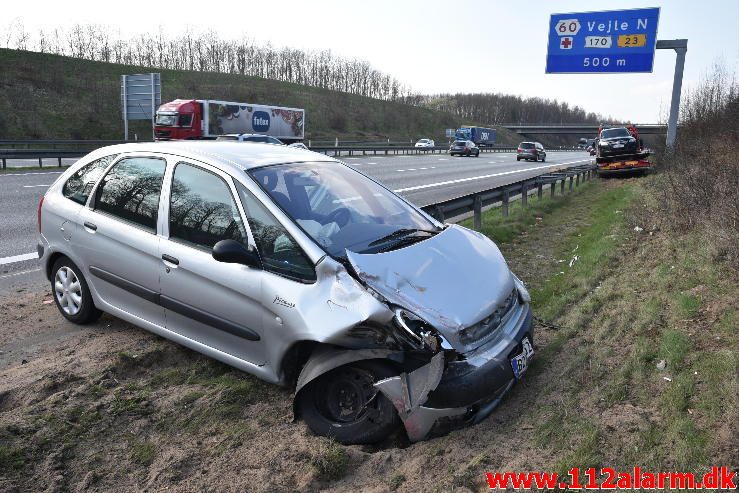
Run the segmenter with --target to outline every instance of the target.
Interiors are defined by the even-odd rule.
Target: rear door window
[[[247,245],[245,229],[243,222],[228,185],[221,177],[205,169],[182,162],[176,165],[170,195],[169,224],[169,233],[170,239],[184,242],[194,246],[209,250],[220,240],[231,239]]]
[[[102,180],[96,190],[95,203],[95,210],[121,219],[153,233],[156,231],[160,195],[166,164],[165,159],[145,157],[132,157],[123,159],[114,165]]]
[[[111,155],[96,160],[84,166],[74,173],[70,177],[65,183],[62,188],[62,194],[67,198],[82,205],[86,204],[87,200],[95,185],[109,165],[114,160],[117,155]]]

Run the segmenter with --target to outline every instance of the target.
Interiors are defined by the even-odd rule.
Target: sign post
[[[657,42],[657,49],[673,49],[677,52],[670,109],[668,120],[666,143],[667,148],[672,148],[675,142],[677,131],[677,123],[679,112],[679,105],[681,97],[681,92],[684,66],[687,49],[687,39],[677,39],[675,40],[661,40]]]
[[[160,74],[156,73],[151,73],[147,74],[121,75],[121,99],[122,111],[124,122],[124,134],[125,140],[128,140],[128,120],[151,120],[153,128],[156,109],[161,105],[161,83]]]

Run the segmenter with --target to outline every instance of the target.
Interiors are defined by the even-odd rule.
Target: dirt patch
[[[598,368],[594,352],[620,347],[601,333],[603,324],[563,319],[561,330],[538,326],[535,338],[538,354],[528,374],[490,417],[476,426],[452,432],[444,437],[410,445],[400,437],[379,446],[342,446],[312,435],[302,422],[292,423],[292,392],[268,384],[108,316],[93,326],[78,328],[64,321],[53,306],[45,305],[46,292],[6,295],[0,302],[5,329],[0,335],[0,478],[0,491],[315,491],[430,491],[484,491],[484,471],[549,470],[567,465],[626,465],[629,461],[619,447],[644,447],[644,438],[660,421],[655,410],[631,401],[602,401],[603,378],[620,370],[614,359],[606,358],[607,365]],[[536,289],[564,270],[563,244],[588,225],[592,197],[603,192],[594,186],[552,217],[544,217],[518,238],[502,247],[513,270]],[[720,430],[722,453],[732,453],[730,428]],[[610,180],[603,187],[621,187],[625,182]]]

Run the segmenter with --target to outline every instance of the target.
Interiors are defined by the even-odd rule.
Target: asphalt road
[[[585,152],[549,152],[546,163],[536,162],[517,162],[514,153],[486,153],[477,158],[453,157],[443,154],[342,157],[347,164],[378,180],[416,204],[421,206],[515,182],[541,174],[551,167],[574,166],[592,161]],[[36,213],[39,200],[47,188],[61,174],[60,170],[47,170],[0,173],[0,289],[18,289],[46,284],[35,258],[37,236]]]

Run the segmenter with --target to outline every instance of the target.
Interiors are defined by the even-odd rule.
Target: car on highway
[[[97,149],[66,170],[50,187],[38,205],[38,255],[60,315],[77,324],[92,323],[103,311],[265,380],[295,388],[294,409],[312,431],[346,444],[379,442],[402,427],[413,442],[486,418],[525,372],[535,352],[530,297],[524,284],[510,271],[498,247],[486,236],[458,225],[443,224],[371,178],[330,157],[285,146],[245,145],[235,142],[183,141],[116,145]]]
[[[435,146],[435,144],[434,140],[430,139],[422,138],[424,139],[419,139],[415,144],[416,149],[417,148],[431,148]]]
[[[218,141],[238,141],[243,142],[264,143],[278,145],[285,145],[281,140],[274,137],[260,134],[228,134],[219,136],[215,139]]]
[[[600,133],[599,138],[595,146],[597,153],[598,158],[637,154],[639,150],[639,144],[636,138],[632,136],[628,129],[624,127],[604,128]]]
[[[537,161],[541,160],[543,163],[546,159],[546,153],[542,144],[538,142],[523,142],[518,145],[517,152],[517,161],[522,160],[520,159]]]
[[[449,153],[451,157],[456,155],[463,156],[472,156],[479,157],[480,153],[480,149],[475,143],[470,140],[455,140],[450,146]]]

